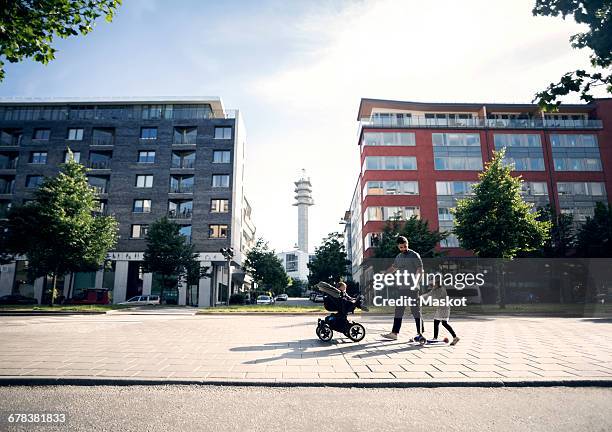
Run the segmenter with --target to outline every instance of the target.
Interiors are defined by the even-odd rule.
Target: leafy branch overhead
[[[47,64],[54,59],[57,51],[52,45],[55,37],[66,38],[80,34],[85,35],[92,31],[98,18],[104,16],[107,22],[111,22],[115,15],[117,8],[122,4],[122,0],[11,0],[3,3],[0,9],[0,81],[4,80],[5,74],[4,66],[6,61],[14,63],[30,58],[43,64]]]
[[[555,111],[560,104],[559,97],[574,93],[580,93],[580,99],[590,103],[593,99],[592,91],[594,87],[605,86],[607,92],[612,94],[612,0],[537,0],[533,11],[533,15],[560,17],[564,19],[568,16],[572,16],[577,23],[589,26],[587,31],[573,35],[570,39],[572,47],[579,49],[588,48],[592,50],[590,57],[591,65],[594,69],[602,69],[591,72],[581,69],[565,73],[558,82],[552,83],[544,90],[537,93],[534,98],[542,109],[549,111]]]

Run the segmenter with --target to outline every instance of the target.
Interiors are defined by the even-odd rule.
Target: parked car
[[[34,298],[23,296],[24,295],[15,294],[13,295],[7,295],[0,297],[0,304],[7,305],[17,305],[34,304],[38,304],[38,301]]]
[[[287,301],[288,299],[288,295],[286,294],[280,294],[276,297],[276,301]]]
[[[270,296],[266,295],[261,295],[257,297],[257,304],[260,305],[271,305],[274,303],[274,299]]]
[[[309,297],[310,301],[313,301],[314,302],[316,297],[318,293],[313,291],[314,292],[311,292]]]
[[[141,296],[135,296],[127,300],[128,301],[117,303],[120,305],[143,306],[142,305],[160,305],[160,297],[157,295],[143,295]]]
[[[96,304],[105,305],[110,303],[109,294],[108,289],[102,289],[90,288],[76,294],[70,299],[66,299],[63,304]]]
[[[324,302],[324,298],[323,294],[319,293],[317,293],[314,300],[312,300],[316,303],[317,302]]]

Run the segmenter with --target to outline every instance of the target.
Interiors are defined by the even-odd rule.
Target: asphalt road
[[[395,431],[547,431],[612,431],[612,412],[610,408],[612,388],[475,388],[401,389],[217,387],[211,386],[156,386],[102,387],[50,386],[46,387],[0,387],[0,410],[5,417],[8,412],[67,412],[67,424],[53,426],[17,426],[0,423],[0,430],[21,431],[216,431]]]

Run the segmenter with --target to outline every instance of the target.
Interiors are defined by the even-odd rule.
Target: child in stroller
[[[333,337],[333,331],[339,331],[356,343],[360,341],[365,337],[365,329],[361,324],[354,322],[349,322],[346,316],[357,308],[367,311],[367,307],[363,303],[365,299],[361,294],[355,298],[350,297],[346,292],[346,284],[340,282],[337,288],[324,282],[320,282],[316,287],[327,295],[324,296],[324,306],[327,311],[334,312],[323,319],[319,319],[316,331],[317,336],[323,341],[330,341]]]

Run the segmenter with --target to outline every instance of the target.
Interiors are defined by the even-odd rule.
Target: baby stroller
[[[349,322],[347,315],[354,312],[355,308],[366,309],[363,303],[365,298],[361,295],[354,299],[331,285],[321,281],[317,286],[324,294],[324,306],[327,311],[334,312],[323,319],[318,319],[318,324],[316,329],[316,333],[320,340],[325,342],[330,341],[333,337],[333,332],[337,331],[342,333],[353,341],[358,342],[362,340],[365,336],[365,329],[361,324],[354,322]]]

